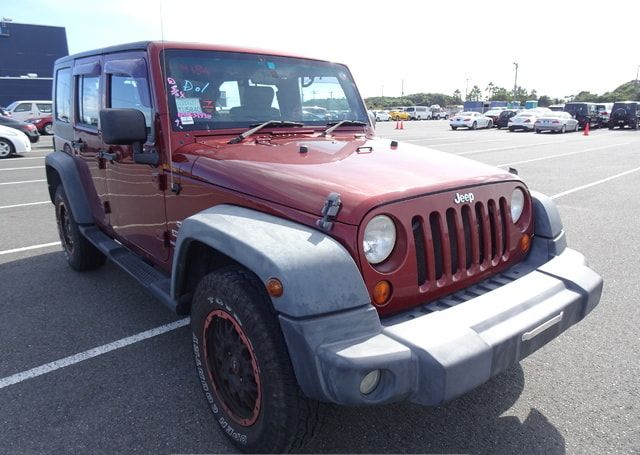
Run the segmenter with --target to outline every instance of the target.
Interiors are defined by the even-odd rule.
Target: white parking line
[[[26,167],[6,168],[0,168],[0,171],[11,171],[20,170],[37,169],[41,169],[45,167],[46,166],[28,166],[30,167]]]
[[[31,160],[42,159],[46,157],[44,156],[39,156],[33,157],[33,156],[31,157],[27,157],[13,158],[8,161],[9,162],[21,161],[26,160]]]
[[[37,249],[45,248],[54,246],[58,246],[60,245],[60,241],[56,241],[58,242],[53,242],[44,244],[34,245],[26,247],[17,248],[8,250],[0,251],[0,255],[3,255],[15,253],[32,250]]]
[[[7,185],[22,184],[31,183],[46,182],[46,179],[39,179],[37,180],[20,181],[10,182],[4,182],[0,183],[0,185]]]
[[[522,164],[534,162],[555,158],[594,151],[615,147],[627,145],[631,143],[619,143],[621,144],[616,144],[593,148],[560,154],[550,155],[542,157],[532,159],[513,162],[501,164],[498,164],[497,167],[501,167],[519,164]]]
[[[552,199],[555,199],[585,189],[601,184],[632,173],[640,171],[640,167],[639,167],[626,171],[620,173],[597,181],[567,190],[563,192],[551,196]]]
[[[51,204],[51,201],[44,201],[40,202],[36,202],[19,204],[17,204],[4,206],[0,206],[0,209],[6,209],[11,208],[22,207],[38,205],[47,204]]]
[[[151,329],[89,350],[70,356],[55,361],[0,379],[0,389],[52,372],[57,370],[107,353],[133,344],[177,329],[185,326],[190,323],[190,318],[185,318],[180,320]]]

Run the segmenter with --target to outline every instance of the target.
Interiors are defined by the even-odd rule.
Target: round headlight
[[[388,216],[382,215],[378,215],[369,221],[364,231],[363,250],[366,258],[369,263],[374,264],[380,263],[389,257],[396,243],[396,231],[394,223]]]
[[[520,218],[523,212],[524,206],[525,198],[524,194],[522,190],[517,187],[512,193],[510,205],[511,209],[511,217],[513,222],[516,223]]]

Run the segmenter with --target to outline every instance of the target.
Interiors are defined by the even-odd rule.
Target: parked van
[[[7,111],[11,113],[11,117],[16,120],[23,121],[30,119],[35,119],[45,117],[51,115],[52,111],[52,101],[46,100],[20,100],[12,103],[7,107]]]
[[[429,120],[432,118],[432,114],[431,109],[425,106],[411,106],[405,108],[405,111],[408,115],[410,120]]]

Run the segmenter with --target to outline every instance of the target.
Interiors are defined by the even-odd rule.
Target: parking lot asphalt
[[[504,130],[451,131],[446,121],[404,122],[404,130],[394,130],[395,122],[378,123],[378,135],[461,155],[494,165],[516,168],[530,188],[554,196],[561,213],[570,246],[585,254],[591,266],[605,278],[605,289],[600,305],[582,322],[510,370],[463,397],[434,409],[405,403],[369,408],[323,407],[323,423],[317,438],[307,448],[308,452],[405,453],[640,453],[640,311],[638,271],[640,244],[640,131],[592,130],[588,137],[580,133],[556,134],[510,133]],[[0,333],[0,453],[197,453],[236,452],[218,429],[206,404],[194,371],[188,326],[121,347],[108,344],[179,320],[112,264],[83,275],[69,269],[58,244],[53,208],[48,202],[43,158],[51,149],[51,138],[43,137],[29,155],[0,161],[0,273],[2,279]],[[85,361],[49,364],[104,345]],[[36,377],[20,374],[48,364],[47,372]]]

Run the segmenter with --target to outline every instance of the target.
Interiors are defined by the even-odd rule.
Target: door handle
[[[112,153],[104,150],[100,150],[99,153],[99,158],[110,161],[113,161],[117,159],[117,153]]]

